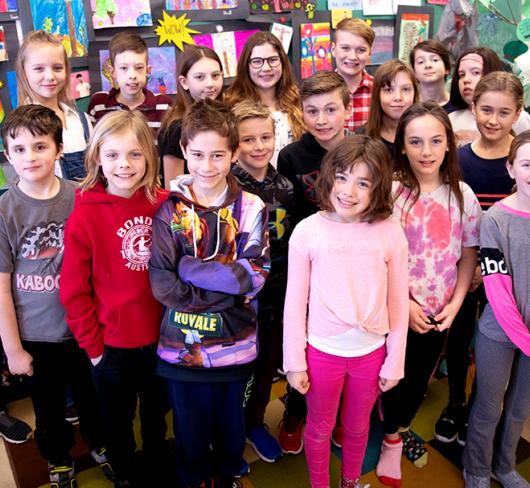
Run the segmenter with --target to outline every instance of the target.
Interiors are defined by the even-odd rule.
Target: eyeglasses
[[[251,58],[249,61],[250,66],[254,69],[259,69],[263,66],[266,61],[270,68],[274,68],[280,65],[281,64],[281,60],[280,56],[275,55],[277,56],[272,56],[267,58],[257,57]]]

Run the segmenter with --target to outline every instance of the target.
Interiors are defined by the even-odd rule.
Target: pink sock
[[[390,440],[385,437],[382,444],[379,460],[376,469],[376,474],[381,483],[387,486],[398,488],[401,486],[401,459],[403,446],[402,439]]]

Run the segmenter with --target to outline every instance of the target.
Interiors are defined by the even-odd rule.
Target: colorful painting
[[[429,14],[417,13],[404,13],[401,17],[399,47],[398,54],[398,58],[408,63],[410,52],[416,44],[428,39],[430,18]]]
[[[136,27],[149,26],[153,25],[149,0],[91,0],[91,9],[93,13],[92,17],[94,29],[113,28],[131,26]]]
[[[0,26],[0,61],[7,61],[8,59],[8,54],[5,36],[4,30],[3,26]]]
[[[38,30],[42,29],[60,39],[69,57],[75,57],[86,56],[88,53],[88,43],[87,26],[83,4],[82,0],[29,0],[32,14],[34,28]]]
[[[148,79],[147,87],[152,93],[175,94],[177,90],[176,75],[176,68],[175,47],[153,47],[148,48],[148,56],[150,68]],[[100,50],[99,55],[101,74],[101,89],[108,92],[111,88],[116,87],[109,70],[110,64],[109,50]]]
[[[11,106],[12,110],[16,109],[18,105],[17,86],[17,80],[15,71],[7,71],[6,74],[7,80],[7,84],[9,91]]]
[[[83,71],[78,71],[70,74],[71,84],[71,95],[73,99],[84,98],[90,96],[91,92],[91,86],[89,80],[89,73],[87,69]]]
[[[393,21],[390,20],[386,21],[373,21],[371,26],[376,35],[372,49],[371,58],[371,64],[381,64],[393,58],[394,42],[394,25]]]
[[[170,11],[202,10],[227,9],[238,8],[238,0],[166,0],[165,5],[165,10]]]
[[[327,22],[320,22],[322,23],[303,24],[300,26],[301,32],[301,79],[307,78],[318,71],[328,71],[332,69],[330,30],[330,24]]]
[[[0,13],[13,12],[18,10],[17,1],[18,0],[0,0]]]
[[[309,2],[309,0],[250,0],[250,14],[267,14],[285,12],[296,10],[304,10]]]
[[[248,38],[259,30],[255,29],[253,30],[245,31],[225,32],[209,34],[203,34],[192,36],[196,44],[209,47],[217,53],[223,65],[223,73],[225,78],[236,76],[237,64],[243,48]]]

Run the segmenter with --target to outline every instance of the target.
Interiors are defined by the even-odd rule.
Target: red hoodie
[[[73,212],[67,221],[65,232],[65,249],[60,282],[60,297],[67,313],[67,322],[82,348],[93,358],[103,354],[104,345],[122,348],[136,348],[158,342],[162,307],[152,296],[148,271],[152,231],[152,219],[158,208],[167,198],[168,192],[161,190],[157,195],[157,202],[152,204],[141,187],[130,199],[108,194],[102,184],[97,184],[94,188],[83,193],[77,190]]]

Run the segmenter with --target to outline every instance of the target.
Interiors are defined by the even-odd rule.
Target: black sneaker
[[[65,420],[74,425],[79,423],[79,420],[77,412],[74,405],[72,404],[73,405],[66,406],[65,409]]]
[[[91,450],[90,454],[94,461],[98,464],[106,478],[111,481],[115,481],[115,475],[106,455],[106,450],[105,446],[100,448]]]
[[[467,435],[468,421],[469,413],[469,409],[467,406],[463,408],[462,414],[460,418],[458,423],[457,436],[457,441],[460,446],[465,446],[466,442]]]
[[[450,443],[457,439],[458,424],[461,414],[462,406],[448,405],[443,411],[435,425],[434,432],[435,438],[441,442],[446,443]]]
[[[71,461],[70,463],[58,464],[49,464],[49,470],[50,488],[77,488],[77,483],[75,475],[73,463]]]
[[[24,443],[32,437],[32,430],[30,426],[21,420],[11,416],[4,412],[0,412],[0,436],[4,438],[8,443],[19,444]]]

